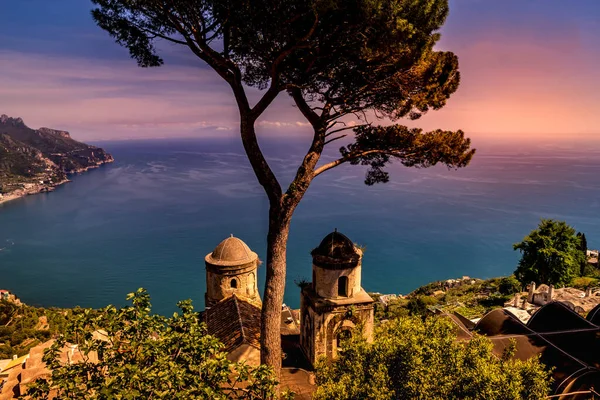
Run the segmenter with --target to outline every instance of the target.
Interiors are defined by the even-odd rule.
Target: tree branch
[[[344,134],[326,141],[325,141],[324,145],[326,145],[332,142],[343,138],[347,136],[348,135]]]
[[[136,24],[132,23],[131,22],[132,25],[141,31],[146,33],[150,35],[152,35],[152,39],[157,37],[168,41],[174,43],[186,46],[189,44],[185,41],[179,40],[160,33],[155,31],[144,28]]]
[[[271,80],[271,84],[269,88],[261,98],[251,110],[254,119],[256,120],[266,109],[274,100],[283,89],[277,87],[277,84],[272,81]]]
[[[279,65],[284,61],[286,57],[293,53],[297,49],[304,47],[302,43],[306,42],[314,33],[318,24],[318,16],[315,12],[315,19],[313,24],[305,36],[298,40],[296,43],[281,51],[272,64],[270,72],[271,80],[269,88],[256,105],[252,108],[252,112],[256,119],[258,118],[284,88],[279,86],[280,78],[278,72]]]
[[[332,162],[325,164],[313,171],[313,178],[321,174],[326,171],[331,169],[343,163],[351,161],[368,155],[375,154],[385,154],[394,156],[399,157],[408,157],[418,154],[416,153],[404,153],[397,151],[386,149],[374,149],[352,154],[342,157]]]
[[[290,90],[290,94],[291,94],[298,108],[304,116],[311,124],[316,130],[322,123],[320,116],[311,109],[302,95],[301,89],[295,88]]]
[[[259,182],[264,189],[271,204],[276,205],[281,201],[282,189],[275,175],[270,167],[261,150],[257,140],[254,124],[257,118],[276,97],[279,92],[273,85],[265,94],[254,109],[251,109],[242,83],[241,72],[237,65],[214,50],[205,42],[204,33],[199,31],[192,26],[188,27],[194,36],[195,42],[190,37],[183,22],[169,16],[177,31],[182,34],[196,55],[217,71],[230,86],[234,94],[240,114],[240,131],[243,145],[254,172]]]
[[[336,133],[342,132],[343,131],[353,129],[357,127],[355,126],[345,126],[347,127],[337,129],[329,132],[324,136],[327,137],[328,137]]]

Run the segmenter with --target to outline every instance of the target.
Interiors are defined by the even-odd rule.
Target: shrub
[[[509,276],[501,278],[498,287],[498,291],[502,294],[507,295],[511,295],[517,293],[521,291],[522,287],[521,283],[518,281],[514,275]]]
[[[343,345],[343,350],[334,362],[322,360],[317,365],[316,379],[318,387],[314,397],[317,400],[347,400],[360,399],[381,400],[404,399],[445,399],[536,400],[545,398],[548,394],[551,381],[550,375],[536,357],[527,361],[511,360],[508,353],[503,357],[498,357],[492,353],[493,346],[489,339],[478,335],[470,341],[457,341],[455,327],[450,321],[437,317],[422,320],[414,317],[403,317],[382,325],[375,331],[375,339],[372,344],[366,343],[361,335],[355,335]]]

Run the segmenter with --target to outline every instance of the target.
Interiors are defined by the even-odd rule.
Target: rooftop
[[[231,237],[225,239],[210,253],[205,257],[205,261],[210,264],[218,266],[238,266],[256,261],[258,258],[257,254],[252,251],[242,240],[231,235]]]
[[[234,295],[233,295],[222,300],[218,303],[205,311],[204,317],[208,328],[208,333],[218,338],[225,346],[225,351],[230,352],[243,344],[248,344],[259,349],[260,345],[261,315],[261,309],[255,305]]]
[[[553,369],[553,389],[555,394],[571,393],[580,390],[588,390],[592,387],[600,388],[600,326],[593,323],[596,319],[596,312],[600,315],[600,306],[589,313],[586,320],[563,303],[555,301],[542,306],[525,324],[508,310],[496,309],[485,315],[474,327],[465,322],[465,318],[458,315],[446,315],[457,327],[458,338],[465,340],[472,338],[475,332],[489,337],[493,344],[495,355],[502,356],[504,350],[511,346],[513,340],[516,345],[514,358],[524,360],[540,355],[540,361]],[[589,398],[576,395],[569,399]]]
[[[311,253],[313,257],[313,262],[323,267],[340,268],[349,268],[357,265],[361,255],[360,250],[356,248],[353,242],[346,236],[335,230],[335,231],[327,235],[321,242],[318,247],[314,249]]]

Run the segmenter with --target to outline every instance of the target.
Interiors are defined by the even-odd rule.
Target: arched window
[[[234,289],[238,287],[238,283],[236,279],[234,278],[232,279],[231,279],[230,283],[230,287]]]
[[[341,276],[338,280],[338,297],[348,297],[348,277],[344,276]]]

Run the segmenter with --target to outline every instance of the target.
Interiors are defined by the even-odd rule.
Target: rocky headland
[[[21,118],[13,118],[1,114],[0,119],[0,203],[31,194],[52,191],[58,185],[68,182],[69,174],[83,172],[114,161],[113,157],[101,148],[73,140],[68,132],[47,128],[32,129],[27,126]]]

